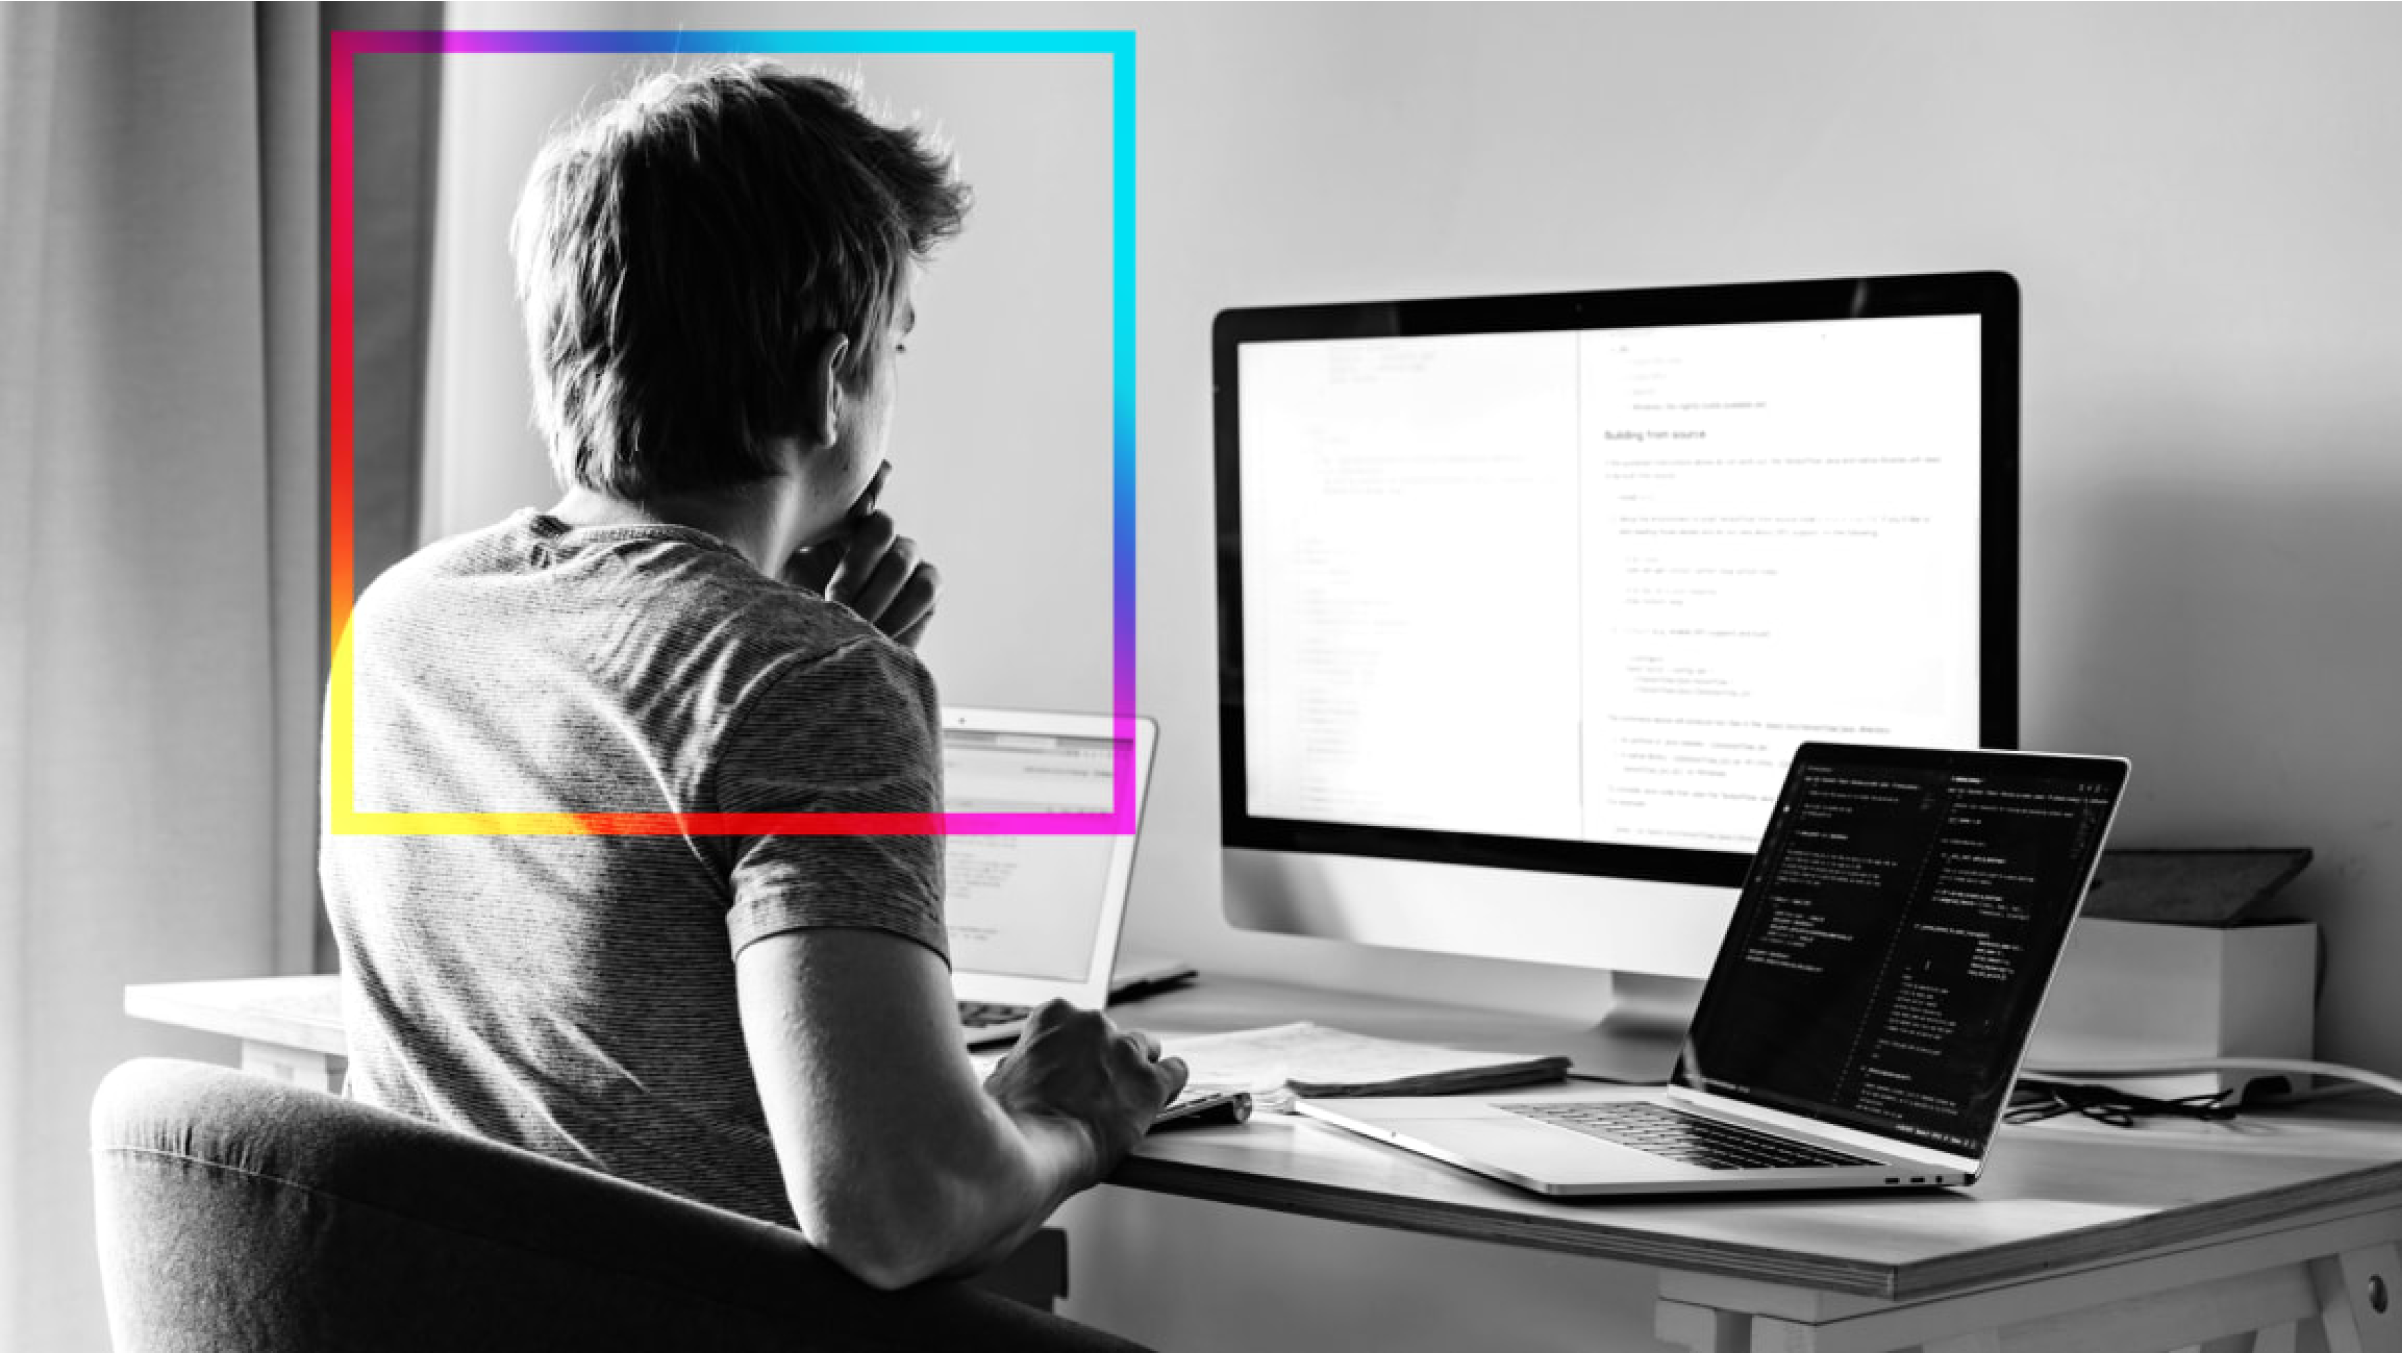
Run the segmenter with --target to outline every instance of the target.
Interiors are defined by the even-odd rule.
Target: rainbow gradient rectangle
[[[330,33],[331,154],[331,436],[329,561],[332,649],[328,696],[328,828],[335,833],[377,835],[1126,835],[1136,828],[1135,714],[1134,209],[1134,33],[1123,31],[934,31],[896,30],[542,31],[419,30]],[[354,808],[352,667],[349,634],[354,584],[354,60],[362,55],[603,54],[682,56],[962,54],[1108,56],[1112,74],[1112,714],[1115,744],[1111,811],[1103,813],[902,814],[408,811],[363,813]]]

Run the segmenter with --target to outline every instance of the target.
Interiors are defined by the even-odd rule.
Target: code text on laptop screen
[[[1697,1016],[1685,1066],[1688,1083],[1769,1107],[1961,1152],[1979,1151],[1992,1128],[2116,803],[2116,770],[2012,772],[2008,758],[1987,758],[1976,772],[1941,765],[1813,763],[1806,755],[1772,824]]]
[[[945,916],[953,964],[960,971],[1073,981],[1084,976],[1103,905],[1113,849],[1111,837],[1088,835],[996,836],[956,835],[946,838]],[[1112,803],[1113,741],[1100,738],[954,730],[944,732],[945,809],[950,813],[1107,813]]]

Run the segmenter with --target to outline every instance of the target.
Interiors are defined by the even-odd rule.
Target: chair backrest
[[[340,1097],[215,1066],[144,1058],[119,1067],[101,1084],[91,1118],[102,1278],[116,1353],[298,1353],[547,1348],[773,1350],[1126,1347],[1095,1332],[955,1282],[885,1294],[855,1280],[793,1231]]]

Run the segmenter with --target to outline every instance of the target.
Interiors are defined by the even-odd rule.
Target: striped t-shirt
[[[780,1224],[793,1223],[739,1025],[733,956],[753,939],[803,927],[868,927],[902,935],[944,955],[941,837],[924,835],[325,835],[319,869],[341,952],[352,1096]],[[387,572],[361,598],[352,620],[354,807],[361,811],[558,813],[939,812],[938,698],[925,666],[846,609],[762,575],[728,545],[699,531],[657,525],[583,528],[524,509],[497,526],[435,544]]]

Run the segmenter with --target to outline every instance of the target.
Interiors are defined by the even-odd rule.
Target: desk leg
[[[1655,1336],[1663,1342],[1686,1349],[1691,1353],[1750,1353],[1752,1318],[1749,1314],[1663,1299],[1655,1302]]]
[[[2296,1339],[2297,1327],[2293,1321],[2268,1326],[2252,1333],[2235,1335],[2198,1346],[2200,1353],[2297,1353]]]
[[[2311,1263],[2311,1276],[2320,1307],[2316,1322],[2330,1353],[2397,1353],[2398,1345],[2398,1277],[2398,1246],[2390,1244],[2361,1247]]]
[[[2351,1235],[2323,1249],[2313,1237],[2283,1234],[2232,1243],[2207,1256],[2183,1253],[1921,1300],[1889,1303],[1730,1284],[1723,1305],[1690,1281],[1656,1303],[1656,1332],[1664,1341],[1697,1353],[1898,1353],[2101,1353],[2117,1349],[2135,1353],[2323,1353],[2359,1353],[2398,1353],[2395,1302],[2396,1243],[2359,1235],[2382,1222],[2368,1218],[2340,1224]]]
[[[266,1042],[245,1039],[242,1043],[241,1069],[247,1072],[334,1093],[341,1093],[346,1061],[343,1057]]]
[[[1907,1348],[1924,1353],[2094,1353],[2098,1350],[2198,1350],[2247,1349],[2276,1348],[2296,1321],[2313,1319],[2317,1305],[2303,1264],[2291,1264],[2202,1284],[2116,1296],[2090,1290],[2069,1292],[2042,1281],[2008,1289],[1916,1303],[1849,1319],[1810,1324],[1765,1318],[1758,1321],[1762,1343],[1803,1353],[1886,1353]]]

